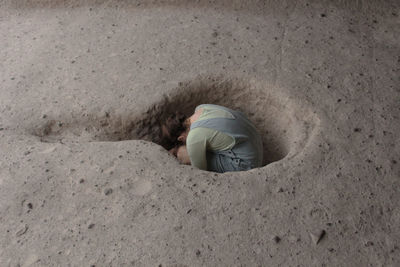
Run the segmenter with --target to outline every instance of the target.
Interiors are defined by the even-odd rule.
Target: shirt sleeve
[[[195,138],[190,138],[190,131],[187,140],[187,150],[190,158],[191,164],[191,165],[196,167],[202,170],[207,170],[206,147],[207,149],[207,138],[205,137],[197,138],[193,140]]]

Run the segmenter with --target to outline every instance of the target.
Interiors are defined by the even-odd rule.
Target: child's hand
[[[176,157],[177,157],[178,146],[175,147],[169,150],[169,153]]]

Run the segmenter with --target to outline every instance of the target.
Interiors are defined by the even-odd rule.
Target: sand
[[[395,1],[220,1],[3,1],[0,8],[0,266],[400,266],[400,172],[399,3]],[[190,116],[196,106],[203,103],[214,103],[241,110],[256,124],[263,137],[265,161],[263,167],[244,172],[217,174],[182,165],[158,144],[159,123],[172,112],[179,111]]]

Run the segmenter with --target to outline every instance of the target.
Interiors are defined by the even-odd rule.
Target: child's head
[[[178,137],[186,130],[185,127],[184,123],[186,118],[184,115],[179,112],[175,112],[175,113],[168,116],[164,123],[161,126],[161,134],[160,132],[161,140],[161,145],[168,150],[170,150],[174,147],[178,147],[180,140],[179,142]]]

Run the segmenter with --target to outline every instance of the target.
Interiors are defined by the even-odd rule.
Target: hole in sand
[[[282,159],[289,154],[295,155],[302,150],[318,120],[314,113],[302,103],[297,102],[272,86],[255,80],[244,80],[236,78],[212,77],[201,77],[194,80],[180,83],[178,88],[173,89],[170,93],[151,106],[148,110],[137,116],[127,115],[123,116],[108,112],[100,116],[86,114],[78,118],[48,120],[45,124],[35,128],[33,134],[40,137],[42,142],[56,142],[66,139],[77,141],[116,141],[137,139],[148,140],[160,145],[160,125],[170,113],[178,111],[188,116],[192,114],[196,106],[205,103],[216,104],[242,111],[256,126],[262,136],[264,152],[264,165]]]

